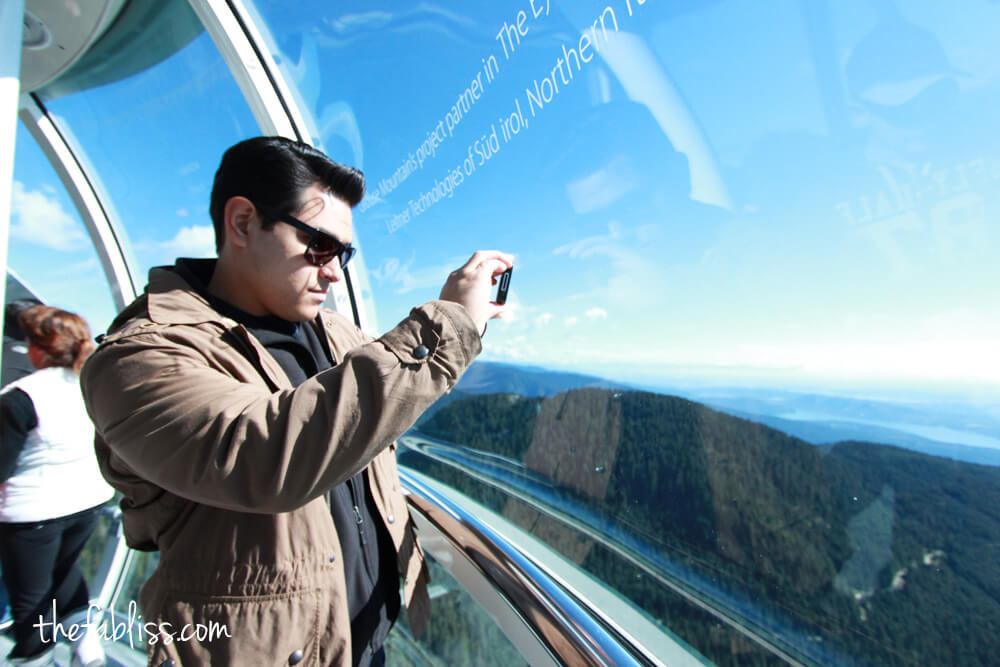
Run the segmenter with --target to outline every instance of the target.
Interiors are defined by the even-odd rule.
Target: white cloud
[[[179,217],[190,217],[190,213],[187,209],[183,208],[176,210],[176,215]]]
[[[505,305],[505,309],[501,318],[497,319],[507,325],[516,324],[519,329],[523,329],[527,325],[526,318],[532,317],[534,310],[528,305],[522,302],[518,291],[509,291]],[[497,285],[493,285],[490,298],[496,297]]]
[[[370,270],[372,277],[379,281],[394,281],[401,270],[406,270],[409,264],[403,265],[400,259],[395,257],[391,257],[383,260],[378,267]]]
[[[379,282],[388,285],[396,284],[400,286],[395,290],[397,294],[404,294],[419,289],[435,288],[440,289],[451,272],[459,264],[451,264],[425,268],[410,272],[410,268],[414,262],[413,257],[405,264],[398,258],[393,257],[383,260],[379,267],[370,271],[371,275]]]
[[[452,36],[452,40],[467,39],[471,28],[475,28],[476,24],[464,16],[420,3],[415,8],[394,13],[383,11],[371,11],[345,15],[334,20],[326,19],[322,22],[326,27],[316,36],[321,44],[331,43],[341,45],[363,38],[372,31],[385,31],[408,32],[417,29],[430,29]]]
[[[607,319],[608,315],[607,311],[603,309],[598,307],[594,307],[585,312],[585,316],[590,319],[594,320],[601,319]]]
[[[549,324],[553,318],[553,314],[547,312],[538,316],[535,320],[536,325],[539,327],[545,326]]]
[[[102,268],[96,256],[82,261],[56,267],[52,268],[49,272],[52,277],[75,277],[78,279],[82,276],[91,274],[103,276]]]
[[[326,19],[324,21],[333,31],[341,35],[347,36],[362,30],[374,30],[382,27],[392,20],[392,13],[383,11],[370,11],[360,13],[344,15],[334,20]]]
[[[620,225],[616,221],[612,221],[608,223],[609,235],[599,235],[584,238],[556,248],[552,253],[557,255],[566,254],[575,259],[586,259],[595,254],[613,255],[616,250],[612,243],[621,239],[622,233]]]
[[[1000,315],[995,311],[991,312],[987,309],[957,308],[930,314],[919,324],[922,337],[929,340],[958,342],[970,339],[989,339],[1000,340]]]
[[[508,338],[502,335],[494,335],[488,334],[483,340],[483,352],[480,358],[498,361],[524,362],[534,358],[536,353],[530,339],[524,335],[520,335]]]
[[[209,225],[195,225],[181,228],[173,239],[159,244],[160,248],[172,257],[216,257],[214,228]]]
[[[566,327],[572,327],[576,325],[579,321],[577,317],[573,316],[568,318],[563,322]]]
[[[639,179],[628,158],[623,155],[618,155],[602,168],[588,175],[566,185],[567,194],[575,213],[587,213],[611,205],[623,196],[634,190]]]
[[[55,191],[51,188],[45,188],[46,192],[36,190],[28,191],[22,182],[14,180],[11,204],[12,222],[10,233],[12,238],[39,245],[59,251],[76,251],[87,247],[88,239],[80,223],[64,209],[54,195]]]
[[[649,252],[650,244],[641,241],[649,236],[649,230],[644,227],[636,229],[625,228],[615,220],[608,223],[608,234],[591,236],[561,246],[553,250],[554,255],[566,255],[571,258],[599,264],[605,268],[603,286],[569,298],[585,298],[591,301],[614,303],[625,308],[647,308],[667,295],[667,289],[651,293],[650,286],[663,284],[663,269],[656,261],[645,258],[641,252]],[[637,250],[630,249],[629,244],[639,246]]]
[[[901,340],[886,343],[862,341],[818,341],[814,343],[795,343],[775,345],[763,344],[735,345],[728,349],[730,363],[738,362],[748,366],[783,366],[797,369],[806,375],[849,379],[870,378],[916,381],[942,381],[995,383],[1000,374],[1000,360],[995,353],[997,343],[994,339],[970,337],[958,343],[949,341]]]

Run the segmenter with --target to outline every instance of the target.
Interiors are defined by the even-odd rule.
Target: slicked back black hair
[[[210,212],[214,227],[217,252],[221,252],[225,237],[224,224],[225,203],[234,196],[246,197],[269,214],[280,215],[293,212],[303,205],[302,196],[305,189],[314,184],[327,188],[333,195],[353,208],[364,197],[365,187],[363,174],[355,168],[337,163],[315,148],[307,144],[282,137],[256,137],[236,144],[227,150],[216,173],[211,195]],[[275,220],[265,220],[265,227],[275,224]]]

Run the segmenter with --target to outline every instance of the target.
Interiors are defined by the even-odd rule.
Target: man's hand
[[[440,299],[455,302],[465,306],[481,333],[489,319],[500,317],[506,308],[490,301],[491,287],[497,277],[513,265],[513,255],[496,251],[477,251],[465,265],[450,274],[440,294]]]

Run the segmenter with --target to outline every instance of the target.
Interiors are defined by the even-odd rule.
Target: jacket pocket
[[[170,658],[178,665],[314,665],[327,663],[328,659],[320,660],[319,631],[322,595],[319,588],[282,594],[254,596],[213,596],[209,598],[185,595],[169,595],[155,626],[147,628],[156,632],[147,636],[150,664],[159,665]]]

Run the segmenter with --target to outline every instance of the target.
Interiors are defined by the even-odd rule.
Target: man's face
[[[278,222],[270,229],[263,229],[258,218],[250,225],[249,233],[247,278],[260,314],[274,315],[289,321],[300,322],[314,319],[326,297],[330,285],[343,279],[344,275],[337,258],[320,267],[309,263],[304,255],[311,235],[283,222]],[[303,196],[304,206],[291,214],[306,224],[326,232],[345,244],[352,242],[352,213],[350,207],[321,186],[314,184],[305,190]]]

